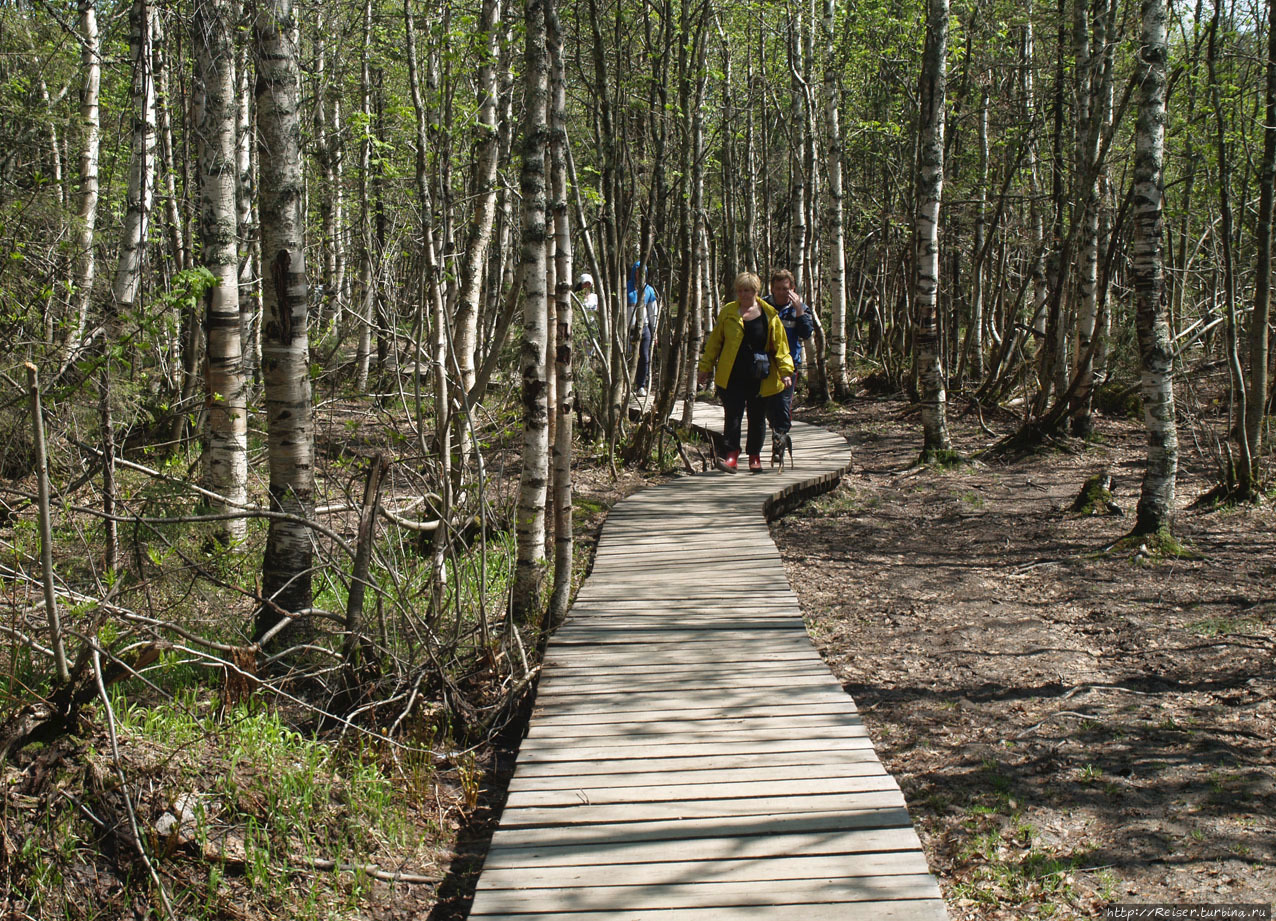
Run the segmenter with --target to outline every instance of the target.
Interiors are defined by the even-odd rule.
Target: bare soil
[[[775,523],[773,531],[812,634],[826,659],[859,707],[883,761],[900,783],[953,919],[1094,918],[1110,903],[1270,903],[1276,890],[1276,778],[1273,771],[1273,731],[1276,713],[1276,518],[1270,505],[1208,512],[1187,507],[1212,485],[1212,472],[1184,441],[1175,532],[1192,557],[1159,555],[1139,542],[1109,550],[1131,527],[1144,462],[1143,430],[1126,419],[1099,419],[1102,442],[945,470],[913,467],[920,450],[920,425],[896,399],[862,399],[847,407],[801,413],[803,418],[847,435],[854,463],[839,489]],[[1080,517],[1067,511],[1088,477],[1107,468],[1115,478],[1114,500],[1125,516]],[[968,457],[992,441],[973,419],[949,418],[956,449]]]

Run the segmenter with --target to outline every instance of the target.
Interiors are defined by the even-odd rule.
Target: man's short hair
[[[769,281],[773,284],[778,281],[787,280],[792,287],[796,287],[796,282],[793,274],[790,270],[783,268],[772,270]]]
[[[745,270],[737,275],[733,283],[733,290],[745,287],[751,288],[755,294],[760,294],[762,289],[761,280],[756,274]]]

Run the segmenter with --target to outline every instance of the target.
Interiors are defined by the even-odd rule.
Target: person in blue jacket
[[[771,274],[769,283],[770,293],[763,299],[776,309],[787,336],[789,349],[796,370],[788,386],[768,399],[767,415],[772,429],[772,464],[781,463],[785,449],[792,451],[789,433],[792,422],[792,401],[797,378],[801,371],[802,355],[802,341],[813,334],[814,324],[810,309],[796,292],[794,275],[787,269],[774,269]]]
[[[627,282],[628,318],[628,326],[631,336],[641,336],[638,363],[635,371],[634,386],[636,396],[642,398],[646,396],[649,377],[651,348],[654,344],[658,311],[658,299],[653,287],[644,281],[641,301],[637,289],[637,278],[643,264],[638,260],[631,268]]]

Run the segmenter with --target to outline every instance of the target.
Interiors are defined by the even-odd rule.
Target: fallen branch
[[[324,858],[302,858],[293,860],[304,864],[310,869],[321,871],[333,871],[357,873],[379,880],[389,882],[398,882],[417,885],[436,885],[440,882],[439,878],[396,871],[392,872],[383,870],[372,864],[354,864],[339,862]]]

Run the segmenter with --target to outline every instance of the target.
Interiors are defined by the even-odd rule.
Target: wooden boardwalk
[[[811,644],[763,515],[764,503],[820,478],[834,483],[850,456],[844,438],[799,423],[794,425],[796,467],[779,472],[701,475],[645,490],[615,506],[604,527],[594,567],[565,624],[550,642],[528,737],[523,741],[507,802],[477,886],[470,918],[579,921],[905,921],[946,919],[945,907],[925,860],[898,786],[881,766],[850,697],[845,694]],[[721,409],[698,404],[696,424],[721,429]]]

